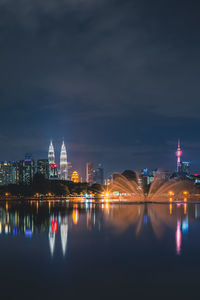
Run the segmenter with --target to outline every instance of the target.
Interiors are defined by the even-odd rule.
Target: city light
[[[174,193],[171,189],[168,193],[170,196],[174,196]]]

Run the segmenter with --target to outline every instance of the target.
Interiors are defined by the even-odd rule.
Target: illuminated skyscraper
[[[61,149],[60,158],[60,177],[62,180],[66,180],[68,179],[68,175],[67,160],[67,154],[65,145],[64,141],[63,141]]]
[[[52,140],[50,142],[48,156],[49,164],[55,164],[55,156],[54,149],[53,145]]]
[[[181,157],[182,153],[180,145],[180,140],[178,140],[178,146],[176,154],[177,158],[177,172],[179,173],[180,172],[181,164]]]

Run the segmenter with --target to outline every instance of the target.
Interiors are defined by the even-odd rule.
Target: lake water
[[[0,207],[0,289],[1,299],[140,299],[152,298],[161,299],[193,299],[198,297],[200,290],[200,204],[135,204],[123,205],[106,203],[102,204],[92,204],[88,203],[72,204],[64,202],[1,202]]]

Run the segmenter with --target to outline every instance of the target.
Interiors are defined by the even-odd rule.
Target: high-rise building
[[[93,163],[89,162],[87,163],[86,164],[86,182],[91,185],[93,184],[93,177],[94,173],[93,175],[94,170],[93,167]]]
[[[59,178],[58,173],[58,169],[57,164],[50,164],[49,168],[50,166],[50,172],[49,179],[54,180],[60,179]]]
[[[60,160],[60,177],[62,180],[66,180],[68,179],[68,175],[67,160],[67,154],[65,145],[64,140],[61,147]]]
[[[97,169],[93,171],[95,172],[93,172],[94,174],[94,183],[95,183],[103,185],[104,183],[104,172],[103,168],[101,164],[99,164]]]
[[[11,162],[3,161],[5,162],[0,162],[0,185],[7,185],[12,183],[12,167]]]
[[[189,175],[190,171],[190,162],[181,162],[180,171],[183,175],[184,174]]]
[[[41,159],[37,160],[37,172],[41,174],[47,179],[49,178],[49,163],[48,159]]]
[[[12,161],[12,183],[15,184],[19,184],[22,179],[21,180],[22,176],[22,161]]]
[[[51,139],[49,147],[48,156],[49,164],[52,165],[50,164],[55,164],[55,154],[53,144]]]
[[[72,164],[73,163],[69,162],[67,164],[67,170],[68,178],[66,179],[71,180],[72,172],[73,174]]]
[[[178,140],[178,145],[176,154],[177,158],[177,172],[180,173],[181,169],[181,157],[182,153],[180,145],[180,140]]]
[[[35,162],[32,158],[32,156],[31,154],[27,154],[26,153],[25,158],[22,162],[22,181],[20,177],[20,181],[21,181],[26,184],[30,184],[32,182],[34,174],[35,174]]]

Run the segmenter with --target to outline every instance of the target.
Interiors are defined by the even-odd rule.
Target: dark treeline
[[[6,186],[1,186],[0,189],[0,195],[3,196],[6,194],[13,196],[33,196],[37,194],[47,195],[51,194],[52,195],[59,196],[78,195],[88,193],[97,193],[97,194],[104,190],[102,185],[96,184],[90,186],[86,183],[76,183],[69,181],[55,180],[51,180],[45,179],[45,178],[42,174],[36,173],[34,176],[32,183],[30,185],[22,184],[10,184]]]

